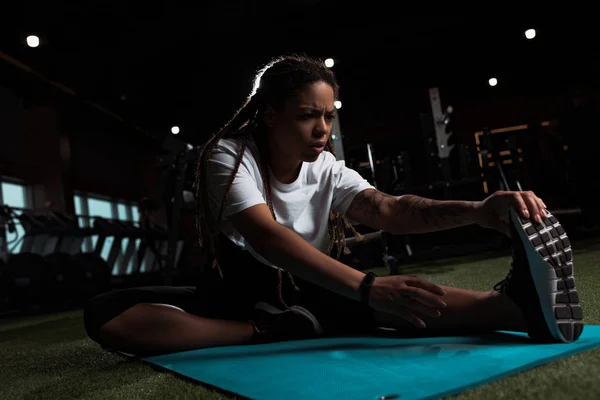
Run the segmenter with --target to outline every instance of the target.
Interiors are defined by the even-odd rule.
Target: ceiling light
[[[40,42],[38,37],[34,35],[31,35],[26,38],[26,42],[28,46],[34,48],[39,46]]]

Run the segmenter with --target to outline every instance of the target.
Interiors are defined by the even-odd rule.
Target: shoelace
[[[278,271],[278,289],[277,287],[278,294],[278,298],[281,304],[285,309],[289,309],[289,307],[283,298],[282,288],[283,282],[282,275],[283,271],[281,268],[277,267]],[[290,273],[286,271],[286,274],[290,282],[293,286],[296,291],[299,291],[300,289],[296,284],[291,273]]]
[[[508,283],[508,282],[512,276],[514,265],[514,263],[511,263],[511,267],[508,273],[504,279],[494,285],[493,290],[498,291],[504,292]]]

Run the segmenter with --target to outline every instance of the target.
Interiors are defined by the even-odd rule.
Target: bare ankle
[[[492,291],[487,294],[494,305],[492,312],[497,315],[500,329],[522,332],[527,332],[528,328],[528,325],[519,307],[505,294],[499,291]]]

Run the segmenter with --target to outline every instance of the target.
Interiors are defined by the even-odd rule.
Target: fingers
[[[396,309],[395,315],[396,314],[414,325],[419,328],[425,328],[426,326],[425,322],[418,316],[419,314],[432,317],[437,318],[441,316],[441,312],[437,309],[433,309],[421,303],[417,300],[407,299],[402,306]]]
[[[528,219],[530,218],[530,214],[527,205],[524,200],[523,197],[520,193],[516,193],[513,197],[516,204],[514,205],[516,209],[520,214],[524,218]]]
[[[526,219],[530,219],[537,223],[540,223],[547,218],[546,211],[547,207],[545,203],[531,191],[522,191],[520,192],[512,192],[513,205],[520,215]],[[507,192],[498,192],[501,196],[507,194]]]
[[[521,192],[520,195],[524,201],[528,209],[531,219],[537,223],[540,223],[546,218],[545,209],[546,208],[541,199],[538,198],[533,192],[529,191],[530,192]]]
[[[403,294],[413,299],[418,299],[426,305],[432,307],[436,309],[440,308],[444,308],[448,305],[437,295],[429,291],[416,287],[408,286],[403,290]]]
[[[538,223],[540,223],[541,222],[540,211],[537,203],[533,197],[535,197],[531,194],[527,194],[527,195],[522,196],[526,204],[529,211],[530,217],[533,220]]]
[[[432,307],[430,305],[419,299],[415,299],[407,298],[405,301],[405,306],[409,308],[413,312],[415,311],[423,315],[424,315],[436,318],[441,316],[441,312],[440,312],[439,308],[443,308],[446,306],[440,306],[440,305]]]
[[[388,277],[378,278],[372,292],[372,302],[375,308],[397,315],[418,328],[424,328],[426,323],[418,316],[423,316],[436,318],[441,316],[441,310],[447,307],[447,304],[443,301],[442,296],[446,294],[443,288],[432,283],[422,278],[415,276],[396,275]]]
[[[542,219],[546,218],[546,212],[547,208],[544,202],[539,197],[535,196],[534,197],[538,205],[538,207],[541,213]]]
[[[431,282],[421,278],[414,276],[409,276],[406,280],[406,284],[413,287],[425,289],[426,291],[442,296],[446,294],[446,292],[440,286],[436,285]]]

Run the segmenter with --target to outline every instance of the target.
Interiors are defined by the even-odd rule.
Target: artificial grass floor
[[[201,384],[180,378],[142,362],[130,360],[103,350],[86,336],[83,326],[81,309],[62,313],[7,319],[0,319],[0,399],[138,399],[229,399],[233,397],[208,388]],[[529,399],[600,398],[600,383],[596,380],[600,373],[600,348],[569,357],[463,393],[451,398],[460,399],[499,399],[510,398]],[[404,266],[401,273],[419,275],[439,284],[478,290],[488,290],[507,273],[511,259],[509,255],[487,254],[472,257]],[[576,282],[584,313],[584,323],[600,325],[600,239],[573,243]]]

